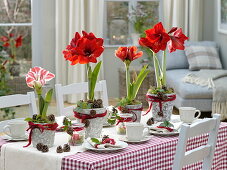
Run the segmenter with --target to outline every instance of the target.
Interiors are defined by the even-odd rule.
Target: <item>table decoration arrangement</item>
[[[56,128],[57,129],[58,125],[55,121],[55,116],[52,114],[47,116],[47,110],[50,102],[51,102],[53,91],[53,89],[50,89],[50,90],[46,92],[45,97],[42,96],[43,88],[47,81],[49,81],[55,77],[56,76],[52,73],[40,67],[32,67],[26,76],[26,82],[28,86],[28,87],[33,88],[36,93],[38,97],[39,114],[35,114],[32,118],[27,118],[24,120],[28,122],[29,128],[26,130],[29,131],[30,129],[29,136],[29,140],[28,144],[23,147],[27,147],[32,143],[34,148],[35,147],[36,147],[38,143],[42,143],[44,145],[48,147],[52,147],[54,143],[55,133]]]
[[[105,151],[103,152],[110,151],[114,151],[123,149],[127,147],[128,145],[127,143],[117,140],[116,140],[112,138],[108,138],[110,137],[108,135],[104,135],[103,138],[88,138],[84,144],[84,147],[87,149],[95,151]]]
[[[66,131],[69,136],[69,140],[68,141],[69,145],[73,146],[77,146],[82,144],[84,142],[85,134],[85,124],[81,123],[72,123],[72,122],[69,118],[65,117],[63,120],[63,124],[64,126],[62,127],[64,131]]]
[[[97,63],[97,58],[104,52],[103,40],[102,38],[98,38],[92,33],[88,33],[83,31],[81,36],[78,32],[75,33],[75,37],[72,39],[70,44],[66,48],[63,52],[65,59],[71,62],[71,65],[82,64],[86,64],[87,73],[88,89],[88,94],[86,100],[81,100],[76,103],[76,107],[74,110],[74,115],[77,119],[81,120],[81,122],[85,124],[86,131],[85,138],[92,137],[100,137],[101,132],[102,130],[103,124],[106,120],[107,110],[103,106],[102,99],[95,99],[94,92],[98,76],[102,63],[102,61],[98,62],[92,71],[91,63]]]
[[[143,81],[149,72],[148,68],[147,70],[148,65],[143,66],[138,76],[136,74],[133,78],[133,81],[131,81],[130,73],[129,71],[131,62],[134,60],[139,58],[142,57],[143,53],[142,51],[137,52],[137,48],[136,46],[132,46],[130,47],[120,47],[115,51],[115,55],[124,62],[126,71],[126,82],[127,96],[123,98],[119,101],[117,105],[120,112],[125,113],[130,113],[134,115],[134,121],[140,122],[141,118],[141,113],[143,109],[142,104],[140,101],[135,100],[136,97],[139,89]]]
[[[169,121],[172,113],[173,107],[173,102],[176,98],[176,94],[174,93],[174,89],[167,87],[166,80],[166,50],[167,46],[170,53],[171,53],[177,50],[184,50],[184,43],[188,38],[182,33],[182,28],[174,27],[167,33],[162,24],[162,22],[159,22],[152,28],[145,31],[146,37],[140,38],[139,43],[141,46],[146,47],[152,51],[153,57],[156,81],[157,87],[151,87],[148,91],[147,95],[147,99],[149,103],[149,108],[146,113],[147,114],[151,112],[155,121],[165,121],[165,120]],[[162,59],[161,64],[157,56],[159,51],[163,51]]]

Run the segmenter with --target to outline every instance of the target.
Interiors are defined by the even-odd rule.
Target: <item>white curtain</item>
[[[78,64],[73,66],[71,66],[69,62],[64,59],[62,52],[69,43],[74,36],[75,32],[79,32],[81,33],[83,29],[88,32],[92,32],[98,37],[102,37],[102,28],[103,18],[102,20],[103,15],[102,10],[103,12],[103,0],[56,0],[56,27],[55,38],[56,36],[55,51],[56,79],[56,83],[60,83],[64,85],[80,82],[86,82],[86,74],[85,65]],[[84,98],[84,95],[70,95],[65,99],[70,103],[74,103],[79,100]]]
[[[184,32],[189,38],[192,41],[198,41],[202,40],[203,20],[203,0],[163,0],[163,20],[165,27],[167,31],[174,26],[181,27],[183,28]]]

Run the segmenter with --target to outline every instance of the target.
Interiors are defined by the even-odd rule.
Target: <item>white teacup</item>
[[[180,114],[180,118],[182,122],[187,123],[192,123],[193,121],[198,119],[201,114],[201,111],[200,110],[196,110],[196,108],[192,107],[180,107],[179,110]],[[195,113],[197,113],[198,111],[198,115],[195,117]]]
[[[24,121],[18,121],[20,120],[16,121],[16,120],[14,121],[10,121],[3,129],[3,131],[4,133],[12,138],[16,139],[20,138],[24,138],[26,134],[27,123]]]
[[[131,123],[126,123],[126,135],[128,140],[131,141],[139,141],[143,139],[147,134],[148,133],[144,133],[144,129],[147,127],[144,127],[144,125],[140,123],[136,122],[129,122]]]

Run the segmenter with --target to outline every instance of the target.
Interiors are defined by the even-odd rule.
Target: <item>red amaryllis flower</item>
[[[184,48],[184,41],[188,39],[189,38],[185,36],[182,31],[182,28],[173,27],[168,33],[168,34],[172,34],[173,32],[173,35],[170,35],[170,40],[168,44],[168,49],[170,53],[176,51],[176,49],[183,50],[184,50],[185,46]]]
[[[15,43],[16,48],[20,47],[22,44],[22,36],[19,36],[19,37],[15,39],[16,45]]]
[[[33,67],[33,69],[32,67],[28,73],[27,72],[26,78],[26,82],[28,86],[28,87],[33,88],[35,87],[35,85],[41,86],[45,85],[47,81],[49,81],[55,77],[56,76],[52,73],[40,67]]]
[[[70,43],[63,52],[64,56],[65,59],[71,61],[71,65],[74,65],[78,63],[82,64],[86,64],[90,62],[95,63],[97,62],[97,58],[102,54],[104,50],[103,43],[103,39],[101,38],[96,38],[94,34],[92,33],[86,33],[84,30],[83,33],[82,31],[83,35],[82,37],[78,32],[75,33],[75,37],[72,39]]]
[[[152,29],[145,30],[146,36],[145,38],[140,38],[139,43],[142,46],[148,47],[149,48],[154,52],[156,53],[160,51],[161,50],[165,50],[167,45],[167,43],[170,39],[169,35],[166,32],[161,22],[157,23]]]
[[[132,46],[130,47],[119,47],[118,50],[115,51],[115,53],[116,57],[120,58],[123,62],[126,60],[132,61],[142,56],[143,54],[143,52],[141,51],[137,52],[137,48],[136,46]]]

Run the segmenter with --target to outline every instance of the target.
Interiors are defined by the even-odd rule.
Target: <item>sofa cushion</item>
[[[182,80],[187,74],[191,72],[187,69],[177,69],[173,70],[168,70],[167,73],[167,85],[170,87],[174,88],[175,92],[183,98],[190,99],[196,99],[194,98],[203,99],[208,99],[212,98],[212,89],[208,89],[208,87],[203,87],[192,84],[182,82]]]
[[[196,71],[194,70],[207,69],[221,69],[222,67],[218,52],[216,47],[198,46],[186,46],[185,49],[185,53],[187,57],[189,64],[189,70]]]
[[[167,53],[167,64],[166,66],[167,70],[176,69],[185,69],[189,68],[189,66],[187,58],[185,54],[185,51],[181,50],[176,50],[175,52],[169,53],[167,49],[166,55]],[[197,42],[187,41],[186,43],[185,41],[185,46],[210,46],[217,47],[217,44],[215,42],[209,41],[203,41]],[[161,51],[158,55],[159,60],[161,61],[162,56],[162,52]]]

